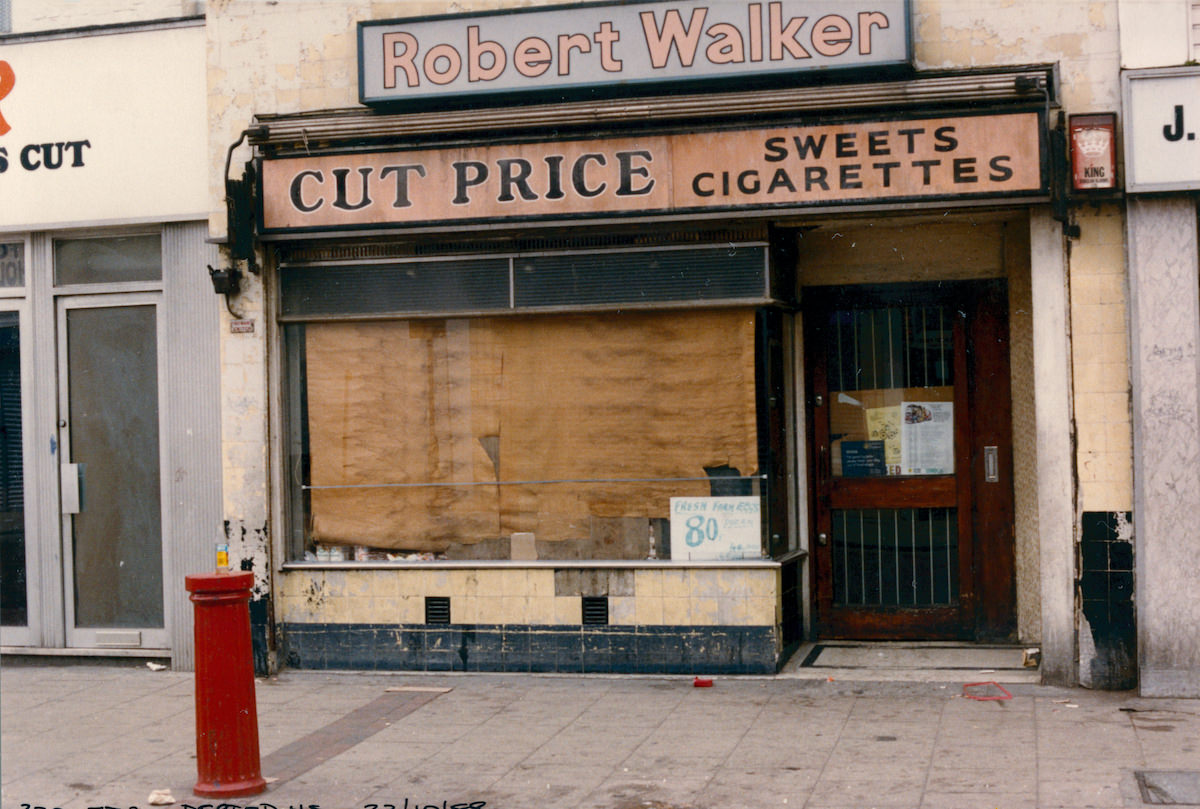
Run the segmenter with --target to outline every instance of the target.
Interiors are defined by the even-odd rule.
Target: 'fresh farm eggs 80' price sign
[[[671,497],[670,535],[671,539],[671,559],[676,560],[726,560],[757,559],[762,557],[760,497],[755,496],[735,496],[731,497]]]

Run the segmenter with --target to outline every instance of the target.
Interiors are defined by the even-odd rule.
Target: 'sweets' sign
[[[366,104],[441,100],[490,94],[537,93],[657,84],[677,84],[707,80],[759,78],[810,71],[908,64],[910,57],[907,0],[881,0],[869,4],[839,0],[714,0],[708,3],[692,1],[609,5],[581,5],[538,10],[359,23],[360,100]]]
[[[1047,187],[1041,121],[1036,112],[810,125],[566,141],[548,141],[267,159],[262,162],[262,225],[265,232],[483,221],[778,207],[799,207],[860,202],[1043,194]]]

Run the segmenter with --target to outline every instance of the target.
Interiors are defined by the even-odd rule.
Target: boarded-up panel
[[[305,329],[312,485],[365,487],[313,490],[311,532],[316,541],[434,552],[528,530],[540,541],[585,540],[597,535],[594,521],[625,517],[666,518],[670,496],[709,494],[707,482],[645,482],[655,478],[704,478],[706,467],[730,466],[750,475],[757,467],[753,311],[746,310],[395,322],[311,324]],[[473,485],[498,481],[522,482],[518,485]],[[371,484],[422,484],[407,487]]]
[[[821,229],[804,235],[798,245],[799,272],[802,285],[813,286],[959,280],[1005,277],[1001,236],[1002,226],[996,223],[972,224],[950,223],[934,226],[922,222],[920,226],[888,228],[871,226]]]

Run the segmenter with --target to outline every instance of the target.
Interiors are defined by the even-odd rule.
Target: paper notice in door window
[[[841,441],[840,448],[842,467],[842,476],[852,478],[885,476],[889,473],[885,462],[885,452],[884,441]]]
[[[869,408],[865,412],[869,440],[882,442],[884,450],[884,462],[887,474],[899,474],[902,466],[902,450],[901,446],[902,410],[900,406]]]
[[[905,402],[901,404],[902,418],[900,437],[903,475],[933,475],[954,474],[954,433],[953,402]]]

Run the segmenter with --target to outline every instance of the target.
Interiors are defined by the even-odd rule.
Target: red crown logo
[[[1077,148],[1085,155],[1089,157],[1096,157],[1107,153],[1111,139],[1111,132],[1104,129],[1091,128],[1078,131],[1075,137]]]

